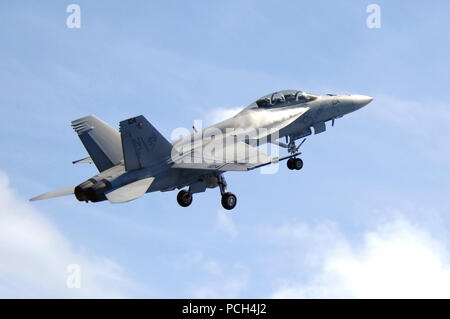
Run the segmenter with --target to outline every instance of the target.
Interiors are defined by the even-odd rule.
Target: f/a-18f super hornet
[[[203,192],[208,188],[220,187],[222,207],[229,210],[234,208],[237,202],[235,194],[228,192],[224,174],[228,171],[247,171],[287,159],[288,169],[299,170],[304,166],[298,150],[307,135],[322,133],[326,130],[326,122],[330,121],[334,124],[335,119],[357,110],[371,102],[372,97],[361,95],[317,95],[295,90],[286,90],[269,94],[252,103],[234,116],[210,127],[197,131],[172,143],[160,134],[142,115],[130,118],[120,122],[118,131],[96,117],[91,115],[73,121],[72,125],[90,156],[72,163],[94,163],[100,173],[78,185],[46,193],[31,199],[32,201],[73,194],[79,201],[96,202],[107,200],[112,203],[124,203],[138,198],[149,192],[183,189],[178,193],[177,200],[182,207],[190,206],[194,194]],[[258,146],[271,143],[287,149],[288,155],[281,157],[273,157],[261,151]],[[298,139],[303,139],[299,145],[295,144]],[[281,141],[285,137],[285,143]]]

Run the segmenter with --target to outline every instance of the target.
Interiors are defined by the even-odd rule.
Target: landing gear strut
[[[236,206],[237,200],[236,196],[232,193],[231,192],[227,192],[227,184],[224,177],[220,174],[218,178],[218,183],[222,197],[221,202],[223,207],[227,210],[231,210]]]
[[[186,190],[182,190],[178,193],[177,197],[177,201],[179,205],[183,207],[187,207],[191,204],[193,199],[192,195],[193,194]]]
[[[218,181],[218,185],[220,189],[221,195],[221,202],[223,207],[227,210],[232,210],[236,206],[237,200],[236,196],[232,193],[227,191],[227,184],[224,177],[221,175],[217,176]],[[192,193],[190,188],[187,190],[180,190],[177,196],[177,201],[180,206],[184,207],[188,207],[192,203],[193,197],[193,191],[194,193],[197,191],[192,190]]]
[[[302,169],[303,165],[303,161],[299,158],[293,157],[287,161],[287,167],[291,170],[298,170]],[[290,138],[290,141],[288,145],[288,150],[290,153],[294,155],[299,149],[306,139],[303,139],[301,143],[297,146],[295,144],[295,140],[292,138]]]

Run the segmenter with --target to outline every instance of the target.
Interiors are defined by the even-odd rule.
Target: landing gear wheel
[[[179,205],[183,207],[187,207],[191,204],[193,199],[192,195],[189,191],[185,190],[181,190],[178,194],[177,197],[177,201]]]
[[[233,209],[236,205],[237,201],[236,197],[233,193],[227,192],[222,195],[222,199],[221,201],[222,205],[225,209],[229,210]]]
[[[295,158],[293,162],[294,169],[299,170],[303,167],[303,161],[299,158]]]
[[[295,169],[294,164],[295,159],[293,158],[289,158],[287,162],[287,165],[288,169],[292,170]]]

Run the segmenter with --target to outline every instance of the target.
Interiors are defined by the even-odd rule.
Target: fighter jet
[[[300,170],[303,166],[299,150],[307,135],[323,133],[326,129],[326,122],[331,121],[333,126],[336,119],[363,107],[373,101],[372,97],[361,95],[316,95],[297,90],[283,90],[266,95],[247,106],[235,116],[201,130],[194,129],[193,133],[171,143],[142,115],[127,119],[120,122],[118,131],[92,114],[72,121],[72,126],[90,156],[72,163],[94,163],[99,173],[78,185],[46,193],[31,199],[33,201],[74,194],[78,201],[97,202],[107,200],[112,203],[122,203],[134,200],[149,192],[180,190],[177,196],[178,204],[184,208],[192,204],[193,194],[204,192],[208,188],[219,188],[222,206],[228,210],[234,209],[237,202],[236,196],[228,191],[224,173],[228,171],[246,171],[287,160],[287,167],[291,170]],[[287,150],[287,155],[280,157],[273,157],[260,150],[263,145],[267,146],[272,144]]]

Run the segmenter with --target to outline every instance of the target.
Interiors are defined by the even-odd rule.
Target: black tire
[[[187,207],[191,204],[193,199],[192,195],[189,191],[185,190],[181,190],[178,194],[177,197],[177,201],[179,205],[183,207]]]
[[[297,170],[298,170],[302,169],[303,165],[303,161],[299,158],[296,158],[293,164],[294,164],[294,168]]]
[[[287,165],[288,169],[292,170],[295,169],[294,164],[294,160],[295,162],[294,158],[289,158],[287,162]]]
[[[236,196],[232,193],[228,192],[222,195],[222,197],[221,201],[222,205],[225,209],[230,210],[234,208],[236,206],[237,200]]]

